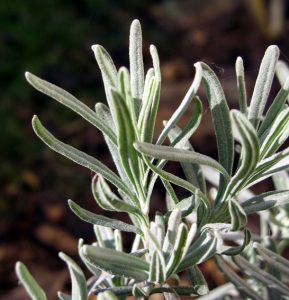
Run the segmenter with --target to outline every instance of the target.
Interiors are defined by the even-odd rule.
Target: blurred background
[[[150,67],[149,46],[152,42],[158,47],[163,78],[161,102],[157,131],[161,130],[161,121],[169,117],[182,99],[194,76],[194,63],[201,60],[210,65],[218,75],[224,87],[227,99],[232,107],[237,105],[236,83],[234,72],[235,58],[240,55],[244,58],[248,93],[250,97],[263,53],[268,45],[275,43],[280,47],[282,60],[289,61],[289,6],[286,0],[237,0],[233,1],[219,0],[165,0],[161,1],[145,0],[132,1],[92,0],[28,0],[1,0],[0,5],[0,126],[1,130],[0,207],[0,299],[27,299],[23,289],[18,287],[13,266],[18,259],[25,262],[47,292],[50,299],[55,299],[56,291],[69,285],[67,270],[56,254],[61,250],[74,257],[77,256],[77,238],[82,237],[88,241],[94,240],[92,227],[77,219],[68,209],[66,200],[70,198],[95,212],[101,212],[93,201],[90,191],[90,172],[61,157],[48,149],[33,133],[30,125],[33,114],[37,114],[43,122],[57,137],[98,158],[108,165],[112,164],[100,133],[72,112],[35,90],[25,81],[23,73],[27,70],[66,89],[91,107],[97,102],[105,100],[100,74],[91,49],[92,44],[101,44],[109,51],[117,66],[128,65],[128,38],[130,22],[135,18],[141,19],[143,33],[145,66]],[[214,136],[207,112],[200,128],[193,138],[192,143],[199,152],[216,157],[216,148]],[[161,188],[154,195],[152,209],[162,210],[164,193]],[[207,263],[202,269],[212,278],[213,263]],[[213,276],[211,283],[212,287],[222,282],[222,276]],[[272,94],[276,93],[279,87],[278,82],[274,82]],[[256,187],[260,189],[269,189],[271,182],[266,186]],[[181,172],[173,164],[174,172]]]

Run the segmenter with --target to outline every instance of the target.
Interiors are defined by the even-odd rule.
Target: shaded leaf
[[[16,273],[18,278],[23,285],[25,289],[29,295],[33,300],[47,300],[46,294],[45,293],[35,280],[29,271],[26,267],[22,262],[17,262],[15,268]]]
[[[99,225],[112,228],[113,229],[118,229],[122,231],[132,232],[136,233],[140,233],[140,230],[136,227],[132,225],[113,219],[100,215],[95,214],[82,208],[74,202],[71,200],[68,201],[69,206],[71,209],[78,217],[86,222],[96,225]]]
[[[63,261],[65,261],[69,269],[71,281],[72,283],[72,293],[71,300],[87,300],[88,296],[87,288],[86,284],[86,280],[82,271],[79,267],[75,262],[75,261],[65,254],[61,252],[60,251],[59,256]]]
[[[81,249],[84,257],[92,264],[98,267],[107,272],[111,273],[115,275],[124,276],[129,278],[133,278],[137,280],[147,280],[149,268],[149,264],[143,260],[132,255],[121,252],[111,249],[106,248],[102,248],[94,246],[84,245]]]

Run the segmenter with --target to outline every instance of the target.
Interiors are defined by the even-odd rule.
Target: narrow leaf
[[[255,169],[259,159],[259,142],[255,130],[251,124],[243,114],[233,109],[232,114],[232,118],[241,142],[242,146],[241,158],[241,162],[239,167],[236,172],[236,173],[231,180],[227,189],[231,191],[232,194],[237,191],[248,176],[252,174]]]
[[[104,138],[116,167],[119,174],[126,184],[128,183],[128,179],[126,174],[121,163],[117,147],[117,145],[112,142],[106,134],[104,134]],[[110,127],[113,131],[115,134],[115,128],[111,114],[109,109],[105,104],[101,103],[97,103],[95,106],[95,110],[96,114],[100,117],[105,126]]]
[[[261,148],[261,157],[264,158],[269,156],[275,153],[281,145],[285,142],[289,135],[289,108],[287,108],[282,110],[271,125],[264,139],[262,141],[262,136],[261,139],[262,143]]]
[[[168,226],[166,235],[164,241],[163,245],[162,250],[166,255],[166,259],[173,249],[177,236],[177,230],[180,224],[181,220],[181,211],[177,208],[173,210],[168,220]]]
[[[266,102],[270,91],[275,71],[276,64],[278,60],[279,54],[279,50],[277,46],[273,45],[268,47],[262,60],[253,93],[251,100],[249,109],[248,114],[248,118],[255,128],[258,128],[259,123],[261,119]]]
[[[161,82],[161,77],[160,62],[158,53],[157,49],[154,45],[150,45],[150,53],[152,58],[153,64],[153,66],[157,80]]]
[[[112,249],[102,248],[94,246],[84,245],[81,249],[84,257],[92,264],[100,268],[105,271],[110,273],[114,275],[124,276],[129,278],[133,278],[137,280],[147,280],[148,276],[149,267],[148,263],[143,260],[132,255],[127,254],[123,252],[116,251]]]
[[[289,78],[288,78],[285,83],[282,87],[273,101],[267,112],[263,121],[262,122],[260,127],[258,131],[258,135],[260,139],[267,132],[268,132],[274,121],[282,110],[283,108],[289,93]]]
[[[238,57],[236,61],[235,69],[236,69],[237,82],[237,86],[239,98],[239,103],[240,111],[245,114],[247,113],[247,99],[246,90],[245,79],[244,70],[243,59],[240,57]]]
[[[200,295],[204,295],[208,293],[209,292],[208,285],[205,279],[203,274],[200,269],[196,266],[193,266],[189,268],[189,274],[191,282],[193,286],[196,290],[199,296]]]
[[[71,209],[78,217],[86,222],[96,225],[99,225],[112,228],[113,229],[118,229],[122,231],[131,232],[137,233],[140,234],[140,230],[134,226],[123,222],[100,215],[95,214],[82,208],[74,202],[71,200],[68,201],[69,206]]]
[[[87,288],[86,284],[86,280],[82,271],[76,263],[70,257],[65,254],[61,252],[60,251],[59,256],[63,261],[65,261],[69,269],[71,281],[72,283],[72,295],[71,300],[87,300],[88,296]]]
[[[77,99],[72,95],[66,91],[59,87],[44,80],[43,80],[36,76],[26,71],[25,75],[28,82],[35,88],[41,92],[49,96],[75,112],[81,116],[86,120],[96,127],[106,135],[107,135],[112,142],[116,145],[116,137],[111,127],[106,126],[102,121],[102,119],[92,110],[83,103]]]
[[[289,190],[284,190],[282,191],[273,191],[264,193],[245,201],[241,204],[246,214],[248,214],[259,211],[271,208],[276,206],[288,204],[289,202]]]
[[[192,129],[188,134],[184,134],[185,130],[181,130],[176,126],[172,128],[168,135],[172,145],[176,143],[176,148],[186,149],[191,151],[195,151],[188,140],[192,133],[193,134],[192,130],[198,123],[197,119],[201,119],[201,110],[198,117],[198,103],[202,103],[197,100],[194,112],[192,117],[192,121],[196,117],[196,121],[195,125],[193,125]],[[201,168],[198,164],[188,163],[181,163],[182,168],[186,178],[189,182],[199,188],[205,195],[206,191],[206,185],[204,176]],[[199,99],[195,97],[194,99]],[[196,111],[196,116],[195,114]]]
[[[188,251],[186,255],[179,266],[177,270],[177,272],[179,272],[189,268],[190,267],[203,262],[211,257],[217,253],[217,249],[218,239],[214,236],[210,230],[204,230],[198,238],[191,246]]]
[[[289,261],[283,257],[274,252],[267,249],[261,245],[257,243],[254,243],[254,247],[255,247],[259,255],[261,256],[262,260],[264,260],[269,264],[273,266],[281,272],[289,276]]]
[[[116,123],[115,116],[115,112],[111,102],[112,100],[110,89],[113,87],[117,87],[118,83],[117,76],[117,71],[112,59],[109,54],[105,49],[105,48],[99,45],[93,45],[92,48],[93,51],[99,67],[101,71],[103,81],[105,90],[105,92],[108,104],[111,110],[114,123]]]
[[[170,131],[176,124],[185,112],[189,106],[195,95],[200,85],[202,77],[202,70],[200,62],[195,64],[196,72],[195,77],[193,82],[181,103],[177,109],[167,123],[165,127],[161,133],[157,141],[157,144],[162,144]]]
[[[92,189],[93,195],[98,204],[104,209],[115,211],[124,212],[135,215],[138,217],[142,217],[142,214],[140,210],[134,206],[125,202],[121,199],[114,193],[111,190],[109,186],[102,176],[94,177],[92,181]],[[96,186],[98,188],[95,188],[95,184]]]
[[[217,162],[213,159],[200,153],[194,152],[188,150],[178,149],[168,146],[153,145],[153,144],[137,142],[134,145],[137,150],[142,153],[146,155],[156,158],[164,159],[174,161],[190,163],[194,163],[202,165],[206,165],[211,167],[219,171],[228,181],[229,176],[226,170]]]
[[[188,230],[187,226],[183,223],[182,223],[178,226],[178,230],[177,232],[173,250],[167,264],[166,268],[166,272],[167,276],[169,276],[175,272],[177,268],[183,257],[186,243],[188,235]]]
[[[96,159],[83,152],[78,150],[73,147],[62,142],[55,138],[41,123],[37,116],[34,116],[32,120],[32,125],[35,132],[40,139],[52,149],[57,152],[65,156],[75,162],[95,172],[100,174],[118,188],[123,191],[126,195],[131,196],[131,192],[128,188],[116,174],[112,172],[109,168]]]
[[[288,78],[289,78],[289,70],[288,66],[284,61],[280,60],[279,60],[276,65],[276,74],[281,86],[283,86]]]
[[[216,261],[219,268],[224,274],[227,278],[229,280],[233,283],[240,292],[243,295],[252,299],[253,300],[262,300],[263,298],[256,293],[252,288],[248,282],[243,279],[234,272],[227,266],[222,258],[218,256],[216,256]]]
[[[141,26],[139,20],[134,20],[131,25],[130,31],[129,44],[129,55],[130,67],[131,81],[131,85],[132,97],[136,99],[142,99],[143,92],[144,86],[144,69],[143,65],[142,42],[142,35]]]
[[[60,300],[71,300],[71,296],[67,294],[62,292],[58,292],[57,295],[59,299]]]
[[[113,105],[115,109],[117,122],[117,127],[118,135],[117,133],[118,143],[119,155],[124,169],[127,175],[131,182],[135,187],[140,189],[139,184],[140,176],[140,172],[138,156],[137,151],[134,149],[133,144],[136,140],[136,135],[126,104],[120,94],[115,90],[115,89],[111,90],[113,101]]]
[[[221,165],[225,168],[228,174],[231,175],[233,162],[234,146],[230,116],[228,107],[223,90],[219,81],[216,75],[210,67],[204,63],[200,63],[203,71],[203,80],[205,84],[209,105],[212,115],[213,126],[215,131],[216,135],[218,150],[219,161]]]
[[[236,200],[232,199],[230,199],[229,202],[229,211],[231,219],[231,223],[232,227],[231,230],[233,231],[237,231],[241,229],[246,225],[247,221],[247,217],[245,212],[241,206]]]
[[[21,283],[22,284],[29,295],[33,300],[47,300],[46,294],[45,293],[35,280],[29,271],[26,267],[22,262],[17,262],[15,268],[17,276]]]
[[[233,257],[234,262],[237,264],[240,269],[248,275],[249,275],[255,278],[263,283],[271,289],[274,289],[287,296],[289,296],[289,288],[283,283],[268,273],[256,266],[250,263],[245,259],[241,256],[240,255]]]

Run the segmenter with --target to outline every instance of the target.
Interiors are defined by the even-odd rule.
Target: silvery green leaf
[[[156,231],[156,236],[161,246],[163,243],[165,235],[165,227],[164,218],[160,213],[156,213],[155,217]]]
[[[149,68],[146,74],[144,86],[144,91],[142,100],[144,104],[147,103],[148,98],[152,85],[152,79],[154,79],[155,73],[154,68]],[[140,114],[140,116],[145,112],[142,112],[144,109],[144,107],[143,106]],[[138,121],[139,123],[139,120]]]
[[[245,114],[247,113],[247,101],[246,88],[245,81],[244,68],[243,59],[240,57],[238,57],[236,61],[235,70],[236,70],[237,84],[238,93],[239,99],[239,103],[240,111]]]
[[[166,180],[161,178],[161,180],[166,190],[168,196],[173,203],[176,204],[180,201],[179,200],[172,186],[169,181]]]
[[[238,292],[233,284],[229,282],[221,285],[218,287],[212,290],[207,294],[204,295],[200,297],[198,297],[198,300],[211,300],[222,299],[226,296],[237,297],[239,296],[239,292]]]
[[[188,230],[187,226],[183,223],[181,223],[178,227],[178,229],[176,235],[174,246],[167,263],[166,268],[166,273],[168,277],[175,272],[185,253],[184,252],[187,239],[188,235]]]
[[[162,251],[160,242],[154,234],[148,228],[144,228],[146,229],[143,229],[145,233],[145,237],[148,242],[149,246],[149,250],[151,261],[150,259],[150,263],[149,280],[153,282],[163,283],[167,277],[166,276],[166,266],[164,256]]]
[[[104,134],[104,138],[116,167],[119,174],[126,184],[129,182],[126,174],[123,169],[120,159],[117,147],[117,145],[112,142],[106,134]],[[115,133],[115,128],[111,114],[109,109],[105,104],[101,103],[97,103],[95,106],[95,111],[102,121],[107,127],[110,127]]]
[[[98,160],[79,150],[75,149],[75,148],[60,141],[53,136],[41,123],[37,116],[34,116],[32,120],[32,125],[35,132],[40,139],[52,149],[57,152],[65,156],[75,162],[95,172],[100,174],[118,188],[122,190],[126,195],[131,196],[131,192],[129,189],[119,177],[107,167]]]
[[[231,198],[230,200],[229,198],[229,203],[228,208],[229,206],[229,211],[231,219],[231,226],[232,231],[237,231],[243,228],[247,223],[247,217],[245,212],[242,207],[235,199]]]
[[[188,233],[186,243],[184,247],[184,256],[186,255],[192,243],[196,236],[197,230],[197,224],[195,223],[193,223],[190,228]]]
[[[271,275],[260,268],[250,263],[245,259],[241,256],[240,255],[233,257],[234,261],[240,269],[248,275],[253,276],[251,277],[255,278],[263,283],[271,289],[274,289],[279,292],[286,296],[289,296],[289,288],[283,283]]]
[[[146,254],[148,253],[148,249],[140,249],[134,252],[131,252],[130,254],[137,257],[141,258],[142,257]]]
[[[78,252],[80,257],[82,261],[90,272],[94,275],[97,280],[100,276],[102,272],[100,269],[88,263],[84,257],[83,256],[81,251],[80,250],[84,243],[83,239],[79,239],[78,246]]]
[[[145,136],[144,140],[151,143],[152,142],[154,137],[154,133],[156,118],[158,110],[160,97],[161,89],[161,83],[160,81],[156,81],[156,88],[153,96],[151,108],[149,117],[149,121],[147,123],[147,128],[145,132]]]
[[[148,166],[152,171],[163,179],[173,183],[174,184],[184,188],[185,189],[193,193],[195,193],[197,189],[196,187],[187,181],[181,178],[170,173],[165,171],[158,167],[153,165],[147,157],[143,156],[143,159]],[[150,191],[149,194],[150,196]]]
[[[251,232],[247,229],[244,230],[244,235],[243,242],[240,246],[232,247],[231,247],[220,254],[231,256],[237,255],[243,252],[243,251],[246,247],[251,241]]]
[[[150,81],[147,94],[145,94],[146,98],[141,111],[140,114],[139,119],[138,126],[140,133],[140,140],[145,141],[149,139],[148,136],[150,136],[150,123],[154,121],[151,118],[152,111],[154,108],[155,103],[159,101],[160,93],[160,81],[156,80],[156,78],[152,77]]]
[[[187,216],[192,213],[195,207],[195,196],[193,195],[184,199],[183,199],[174,205],[173,209],[176,208],[180,210],[181,212],[182,218],[186,217]],[[168,219],[172,211],[173,210],[169,210],[165,215],[165,219]]]
[[[210,67],[204,63],[201,63],[203,74],[203,80],[205,84],[206,91],[210,109],[212,114],[212,119],[217,141],[219,161],[221,165],[225,168],[228,174],[231,175],[233,162],[234,150],[234,146],[230,116],[229,110],[222,87],[216,75]]]
[[[216,260],[218,267],[224,274],[227,278],[227,279],[233,283],[240,292],[240,293],[246,297],[248,297],[253,300],[263,300],[263,298],[256,293],[252,288],[248,282],[243,279],[230,269],[225,263],[221,256],[216,256]]]
[[[274,121],[282,110],[283,108],[289,93],[289,78],[288,78],[285,83],[282,87],[273,101],[266,114],[264,118],[258,131],[258,135],[260,139],[264,139],[263,136],[264,136],[269,132],[270,128],[274,122]]]
[[[186,163],[181,163],[182,168],[184,172],[186,179],[192,184],[197,187],[201,189],[201,190],[205,195],[206,191],[206,185],[203,173],[201,168],[198,164]],[[176,126],[171,129],[171,130],[168,135],[169,138],[172,144],[170,145],[173,145],[175,141],[178,142],[177,148],[181,148],[188,149],[192,151],[195,151],[188,140],[189,136],[192,132],[188,132],[188,135],[186,134],[183,135],[184,130],[182,130]],[[199,102],[198,98],[195,97],[196,101],[196,105],[193,115],[194,115],[195,115],[197,120],[198,108],[196,108],[200,106],[197,103],[202,103],[200,102]],[[201,118],[201,114],[200,113],[199,118]],[[192,121],[195,117],[193,116]],[[197,121],[196,120],[196,124],[199,122]],[[195,126],[191,127],[194,128]]]
[[[86,280],[82,271],[79,266],[75,263],[75,261],[65,254],[61,252],[60,251],[59,256],[63,261],[65,261],[69,269],[72,287],[72,293],[71,300],[87,300],[88,296],[87,288],[86,284]]]
[[[141,106],[141,101],[143,93],[144,87],[144,68],[143,64],[142,43],[142,35],[141,26],[139,20],[134,20],[131,25],[130,31],[129,42],[129,60],[130,64],[131,86],[131,90],[133,101],[135,101],[135,107],[137,119],[139,114]]]
[[[211,231],[212,230],[204,230],[194,243],[191,246],[188,250],[186,255],[180,264],[176,272],[179,272],[189,268],[190,267],[194,265],[199,264],[203,262],[211,257],[217,253],[218,240],[216,236],[215,237]]]
[[[113,231],[111,228],[98,225],[94,225],[93,227],[97,240],[97,244],[99,247],[115,249],[115,242],[114,238]]]
[[[90,263],[103,270],[112,274],[136,279],[137,280],[147,280],[148,277],[149,265],[147,262],[135,256],[114,250],[112,249],[102,248],[94,246],[84,245],[81,249],[83,255]]]
[[[288,66],[284,61],[280,60],[279,60],[276,65],[276,74],[281,86],[283,86],[288,78],[289,78],[289,70]]]
[[[275,153],[278,149],[286,140],[289,134],[289,108],[287,108],[282,110],[271,125],[263,141],[261,136],[261,140],[262,142],[260,152],[261,150],[261,157],[264,158],[269,156]]]
[[[187,150],[179,149],[168,146],[155,145],[147,143],[141,142],[137,142],[133,144],[137,150],[143,154],[148,155],[154,158],[158,158],[168,160],[189,163],[193,163],[203,165],[207,165],[217,170],[222,174],[223,174],[227,181],[229,180],[229,176],[227,172],[218,162],[211,158],[205,155],[195,152]]]
[[[254,172],[250,178],[246,186],[247,188],[281,171],[285,170],[289,168],[289,147],[284,150],[276,153],[267,158],[266,158],[259,162]]]
[[[94,45],[93,44],[92,49],[95,55],[97,62],[102,74],[102,78],[104,83],[105,89],[106,90],[108,91],[111,87],[117,87],[117,82],[118,84],[117,77],[117,70],[115,66],[111,57],[104,47],[100,45]]]
[[[262,60],[252,96],[248,113],[248,118],[255,128],[258,128],[259,123],[263,114],[263,111],[270,91],[275,71],[276,64],[278,60],[279,54],[279,50],[277,46],[271,44],[267,49]]]
[[[97,294],[97,299],[100,300],[118,300],[119,298],[111,291],[105,291]]]
[[[240,139],[242,146],[241,158],[241,162],[235,174],[231,180],[227,189],[231,191],[231,193],[238,191],[238,190],[243,182],[255,169],[259,159],[259,143],[257,135],[255,130],[251,124],[243,114],[236,110],[232,110],[232,117],[233,123],[236,128],[237,134],[239,135],[238,139]]]
[[[116,229],[115,231],[114,229],[114,235],[115,245],[115,249],[118,251],[123,251],[123,246],[122,235],[120,230]]]
[[[183,130],[178,130],[177,126],[173,127],[169,133],[168,134],[169,138],[171,142],[171,146],[177,146],[177,148],[183,148],[188,142],[190,138],[194,133],[200,124],[203,110],[202,103],[199,97],[195,96],[193,99],[195,106],[195,108],[191,117],[191,118]],[[179,132],[174,134],[174,129]],[[167,122],[163,123],[166,125]]]
[[[18,261],[16,264],[15,269],[18,278],[21,283],[22,284],[29,295],[33,300],[47,300],[46,294],[45,293],[35,280],[29,271],[23,263]]]
[[[273,176],[273,182],[276,190],[289,190],[289,177],[288,172],[284,171],[278,173],[274,175]]]
[[[246,214],[250,214],[259,211],[271,208],[276,206],[288,204],[289,202],[289,190],[284,190],[282,191],[273,191],[264,193],[245,201],[241,204]]]
[[[179,226],[181,222],[181,211],[177,208],[176,207],[171,213],[168,220],[168,225],[167,230],[164,241],[162,249],[163,253],[166,253],[166,259],[173,249],[176,239],[177,235],[177,231]]]
[[[119,88],[120,92],[126,103],[133,123],[136,128],[137,126],[136,114],[135,107],[135,102],[132,97],[130,83],[131,83],[129,70],[125,67],[121,67],[119,70],[118,74],[119,84]]]
[[[152,252],[150,264],[149,274],[148,281],[151,282],[158,283],[162,283],[165,281],[166,277],[166,272],[164,259],[160,252],[156,250],[153,250]]]
[[[124,212],[135,215],[140,218],[142,215],[141,211],[136,207],[132,205],[127,203],[123,200],[120,199],[116,194],[112,192],[109,186],[102,176],[95,176],[93,180],[92,181],[92,192],[95,199],[100,206],[104,209],[114,211]]]
[[[153,66],[157,80],[161,82],[161,77],[160,62],[158,53],[157,49],[154,45],[150,45],[150,53],[152,58],[153,64]]]
[[[203,274],[197,266],[196,265],[191,267],[190,267],[188,271],[189,271],[189,274],[191,282],[194,288],[195,288],[198,295],[204,295],[208,293],[209,292],[208,285],[205,279]]]
[[[122,231],[132,232],[140,234],[140,230],[136,227],[132,225],[113,219],[100,215],[95,214],[82,208],[74,202],[71,200],[68,201],[69,206],[71,209],[78,217],[86,222],[96,225],[99,225],[112,228],[113,229],[118,229]]]
[[[147,123],[147,128],[145,134],[145,138],[144,140],[151,143],[152,142],[154,137],[154,133],[156,118],[158,110],[160,97],[161,91],[161,82],[157,80],[156,83],[156,87],[155,92],[153,96],[150,114],[149,116],[149,120]]]
[[[165,127],[161,133],[157,141],[157,144],[162,144],[165,139],[170,131],[176,124],[183,115],[189,106],[195,95],[200,85],[202,77],[202,70],[201,63],[197,63],[195,64],[196,72],[195,77],[193,82],[181,103],[172,116],[167,122]]]
[[[258,243],[254,243],[254,247],[257,251],[260,256],[261,256],[262,260],[266,261],[269,264],[273,266],[281,272],[289,276],[289,261],[280,255],[262,246],[262,245]]]
[[[132,294],[137,299],[139,299],[143,297],[149,297],[150,292],[152,288],[152,286],[150,285],[144,285],[144,283],[142,282],[140,283],[136,283],[133,285]]]
[[[115,112],[113,106],[112,108],[111,100],[112,102],[110,90],[113,87],[118,87],[117,71],[112,59],[109,54],[105,49],[105,48],[99,45],[93,45],[92,47],[96,60],[101,71],[103,81],[105,90],[105,92],[108,104],[111,110],[114,123],[116,122],[115,117]]]
[[[116,136],[112,128],[103,123],[101,118],[91,109],[82,102],[77,99],[72,95],[66,91],[59,87],[44,80],[43,80],[36,76],[26,71],[25,75],[28,82],[35,88],[41,92],[49,96],[72,110],[81,116],[86,120],[96,127],[106,135],[107,135],[112,142],[116,145]]]
[[[113,88],[111,91],[112,94],[113,104],[115,110],[117,123],[116,123],[118,134],[117,133],[119,155],[124,169],[128,177],[133,185],[134,185],[138,192],[141,192],[140,182],[140,169],[137,151],[135,149],[132,144],[137,140],[135,132],[129,113],[128,109],[124,100],[120,94]]]
[[[62,292],[58,292],[57,295],[59,300],[71,300],[71,296],[67,294]]]

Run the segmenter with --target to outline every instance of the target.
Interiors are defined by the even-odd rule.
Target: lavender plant
[[[70,199],[67,204],[79,218],[93,225],[97,242],[90,245],[79,239],[79,257],[92,275],[88,280],[80,268],[70,257],[61,252],[59,256],[67,264],[71,278],[71,295],[58,292],[59,299],[85,300],[95,293],[99,299],[122,299],[130,295],[141,298],[157,293],[163,293],[166,298],[177,298],[183,295],[209,297],[207,282],[197,265],[215,256],[222,271],[227,272],[223,260],[233,261],[242,268],[246,255],[250,257],[250,250],[256,238],[247,227],[247,215],[271,209],[278,217],[279,207],[289,203],[289,190],[287,185],[280,189],[255,196],[248,191],[250,187],[263,180],[289,168],[288,149],[280,150],[288,136],[289,109],[286,103],[289,91],[289,79],[284,84],[266,112],[265,108],[279,56],[278,46],[270,46],[265,52],[250,103],[247,102],[243,62],[240,56],[236,62],[237,88],[240,108],[230,111],[221,85],[216,75],[210,67],[201,61],[195,64],[195,78],[179,106],[169,120],[164,122],[164,129],[154,142],[154,131],[160,98],[161,80],[160,63],[156,47],[151,44],[150,49],[153,65],[145,74],[143,65],[141,25],[137,19],[131,25],[129,43],[129,69],[122,67],[117,70],[108,52],[101,45],[94,45],[92,49],[101,72],[108,105],[96,103],[94,111],[66,91],[30,73],[25,74],[27,80],[33,87],[71,109],[101,131],[116,167],[117,174],[95,158],[60,141],[45,128],[36,115],[32,120],[33,129],[39,138],[52,149],[95,173],[91,186],[95,202],[105,210],[128,213],[131,223],[127,223],[88,211]],[[195,151],[189,140],[200,124],[203,111],[202,103],[197,94],[201,83],[205,88],[218,148],[218,161]],[[18,262],[15,267],[18,277],[32,299],[46,299],[46,295],[22,263]],[[151,196],[158,177],[168,193],[167,201],[162,200],[166,206],[166,214],[156,213],[153,219],[149,218]],[[185,270],[189,271],[191,282],[190,286],[168,285],[168,279],[173,278],[180,283],[178,274]],[[181,178],[163,169],[168,161],[179,161],[185,175]],[[127,231],[135,235],[130,251],[124,252],[122,236]],[[194,110],[186,126],[182,129],[176,125],[191,104]],[[238,288],[242,294],[248,283],[233,280],[235,294]],[[188,197],[181,200],[175,191],[175,185],[187,191]],[[268,249],[254,244],[259,256],[266,257]],[[218,290],[219,300],[227,295],[225,288]],[[287,289],[278,289],[279,294],[289,296]],[[209,190],[206,184],[210,181],[216,186]],[[233,160],[237,160],[237,168],[233,171]],[[269,223],[264,221],[262,227],[267,228]],[[261,240],[269,235],[267,230]],[[242,149],[235,158],[238,149]]]

